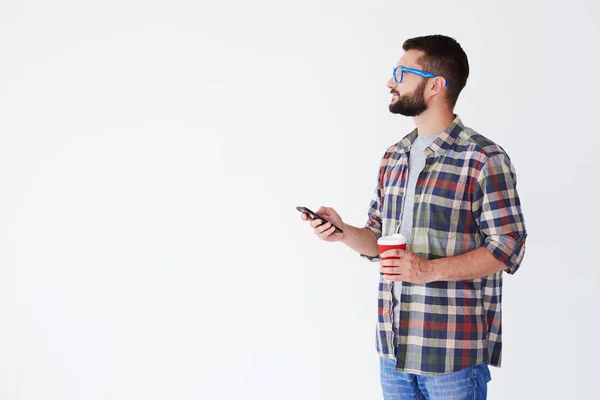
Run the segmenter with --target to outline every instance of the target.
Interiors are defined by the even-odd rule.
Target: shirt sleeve
[[[483,247],[487,248],[495,258],[502,262],[508,267],[507,272],[513,275],[521,264],[525,251],[525,242],[527,234],[521,208],[520,201],[516,187],[516,173],[507,155],[499,153],[488,158],[478,176],[473,198],[473,214],[484,237]]]
[[[382,229],[383,185],[383,174],[385,167],[385,155],[380,167],[376,186],[373,192],[368,211],[368,218],[365,227],[373,231],[378,240],[382,235]],[[362,257],[370,261],[375,262],[380,260],[379,256],[373,257],[361,254]]]

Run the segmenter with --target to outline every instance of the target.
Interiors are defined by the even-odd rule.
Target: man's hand
[[[329,221],[324,224],[322,220],[316,218],[312,219],[308,214],[304,213],[300,214],[303,221],[309,221],[311,226],[313,229],[315,234],[322,240],[329,242],[335,242],[343,240],[345,236],[344,235],[346,228],[344,223],[338,213],[332,208],[321,206],[315,213]],[[334,224],[344,231],[344,233],[335,232]]]
[[[424,284],[438,280],[436,276],[431,262],[418,256],[411,252],[399,249],[386,250],[381,254],[380,269],[386,279],[394,281],[403,281],[418,284]],[[383,258],[390,258],[384,260]]]

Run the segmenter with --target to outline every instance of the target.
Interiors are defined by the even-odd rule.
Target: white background
[[[363,225],[383,152],[413,128],[413,120],[388,113],[389,91],[385,86],[407,37],[440,32],[457,38],[469,56],[471,76],[455,110],[467,125],[503,146],[513,160],[529,235],[525,260],[516,276],[505,276],[503,368],[493,368],[489,399],[598,399],[599,345],[598,178],[597,174],[600,12],[598,1],[411,1],[244,1],[207,3],[203,1],[1,1],[0,12],[0,399],[375,399],[381,397],[375,335],[378,264],[370,264],[342,244],[321,242],[300,219],[295,206],[333,206],[348,224]]]

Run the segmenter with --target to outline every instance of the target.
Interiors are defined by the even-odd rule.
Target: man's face
[[[391,90],[392,98],[389,108],[391,113],[412,117],[416,116],[427,110],[424,94],[427,79],[411,73],[404,73],[403,78],[401,83],[396,83],[392,75],[386,86]],[[422,51],[410,50],[404,53],[397,65],[417,69],[423,69],[416,61],[424,54]]]

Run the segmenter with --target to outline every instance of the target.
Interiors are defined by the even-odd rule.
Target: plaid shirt
[[[455,121],[425,150],[426,164],[417,181],[414,200],[412,237],[407,244],[408,250],[427,260],[459,255],[483,246],[507,266],[507,273],[514,274],[524,257],[526,232],[516,186],[516,174],[508,156],[501,147],[462,124],[457,115]],[[501,363],[501,323],[502,271],[473,280],[451,282],[441,281],[424,284],[402,283],[398,337],[394,338],[393,325],[392,282],[380,276],[378,296],[377,350],[381,356],[396,359],[396,370],[424,375],[435,375],[453,372],[484,362],[499,367]],[[404,195],[408,178],[408,160],[412,144],[417,136],[416,129],[397,143],[390,147],[383,156],[378,176],[378,182],[371,202],[366,225],[379,237],[395,233],[401,220]],[[380,258],[368,258],[375,262]]]

